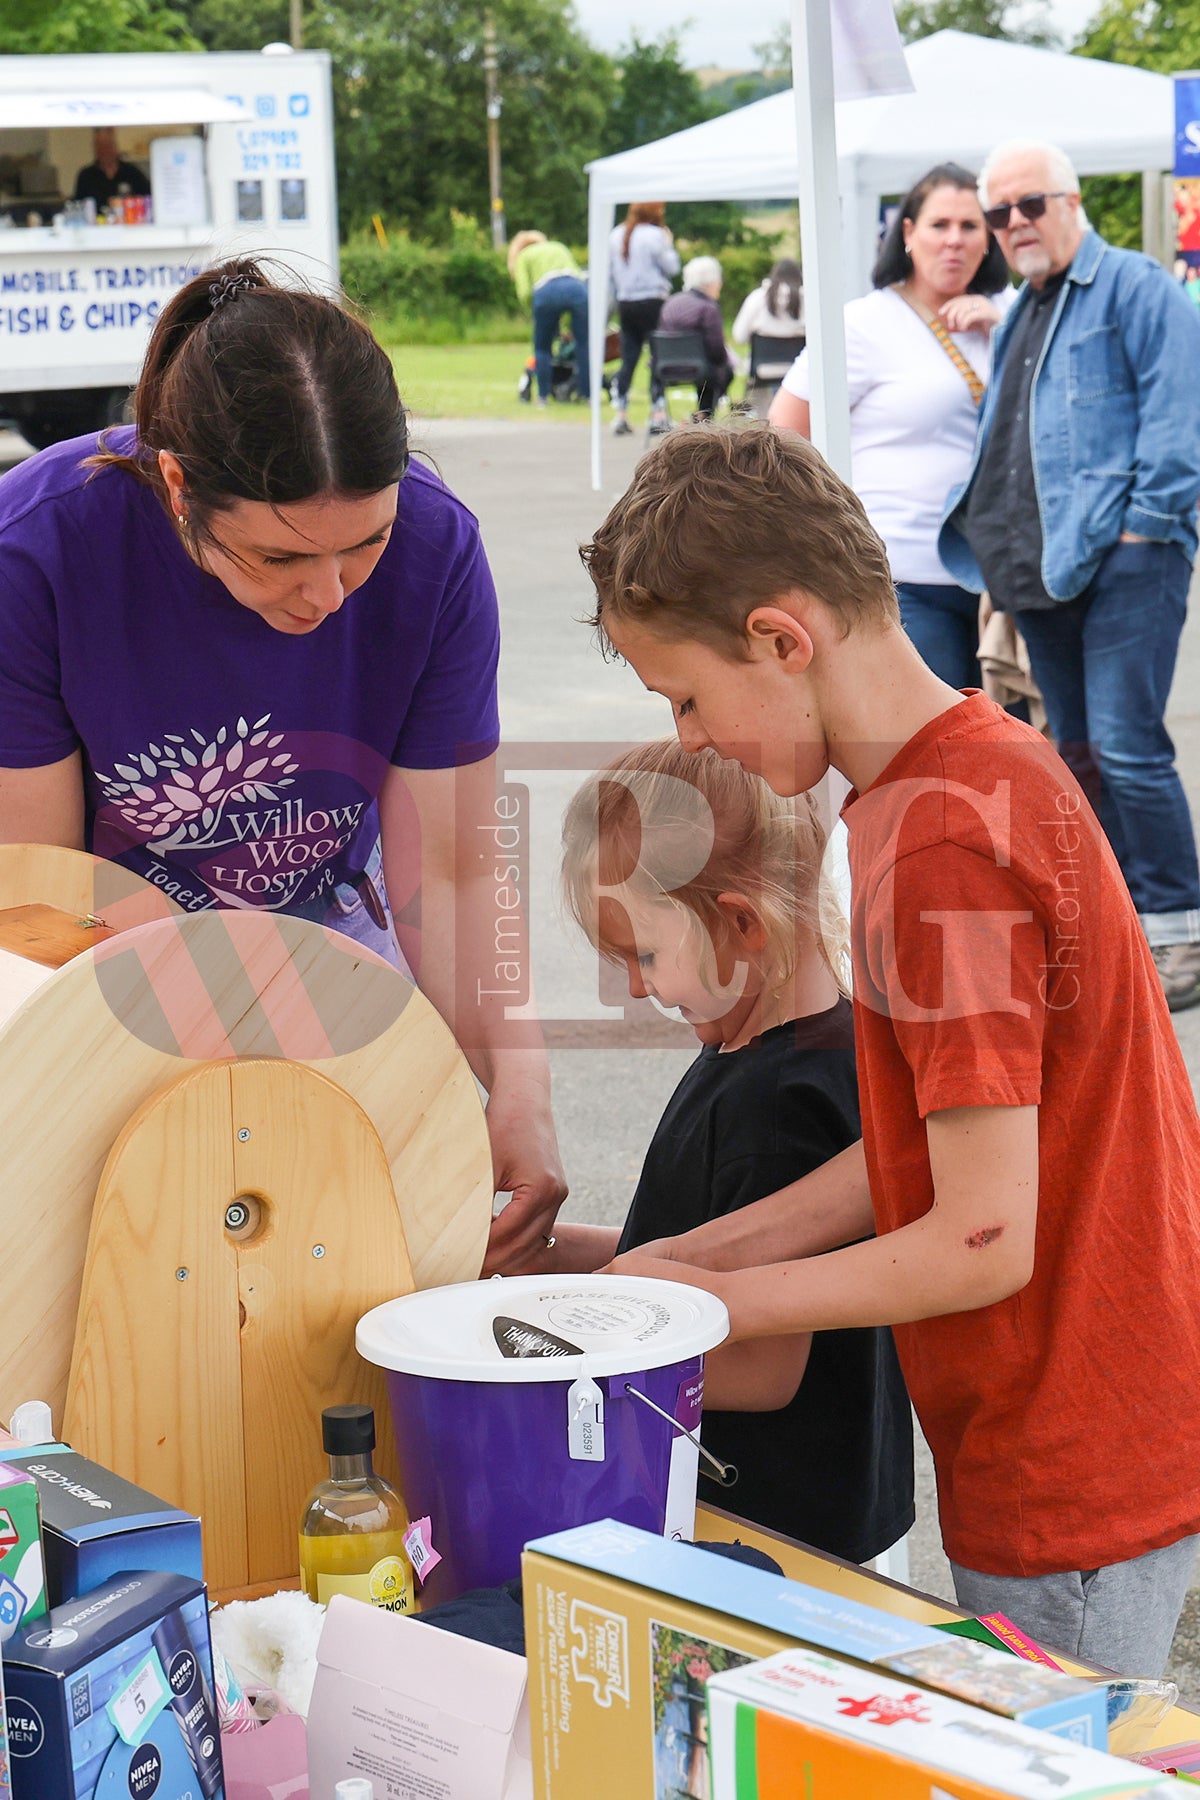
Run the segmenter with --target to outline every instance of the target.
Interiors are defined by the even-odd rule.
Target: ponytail
[[[203,539],[212,515],[240,499],[282,506],[328,494],[358,496],[374,493],[402,479],[408,460],[407,423],[390,360],[365,326],[327,297],[274,283],[257,261],[239,258],[206,271],[183,287],[162,312],[151,336],[132,404],[138,440],[127,455],[109,449],[103,436],[91,467],[121,467],[156,490],[165,507],[168,500],[157,457],[161,450],[175,454],[183,468],[191,530]]]

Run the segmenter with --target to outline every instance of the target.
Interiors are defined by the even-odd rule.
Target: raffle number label
[[[404,1538],[404,1545],[418,1580],[422,1585],[427,1576],[442,1559],[440,1553],[432,1546],[430,1517],[424,1517],[413,1522]]]
[[[124,1742],[131,1747],[136,1747],[170,1700],[171,1695],[157,1652],[152,1650],[136,1669],[130,1679],[108,1704],[106,1709],[113,1724]]]

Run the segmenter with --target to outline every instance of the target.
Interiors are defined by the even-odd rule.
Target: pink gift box
[[[304,1719],[297,1714],[283,1714],[256,1730],[243,1733],[223,1733],[221,1741],[226,1800],[309,1800],[306,1729]]]

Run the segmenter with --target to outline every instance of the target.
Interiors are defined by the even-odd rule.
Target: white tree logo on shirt
[[[230,803],[260,799],[274,801],[288,788],[299,765],[282,746],[285,734],[269,732],[269,713],[251,725],[240,716],[234,727],[222,726],[211,740],[193,727],[188,736],[167,733],[162,743],[129,753],[128,760],[114,763],[112,776],[96,771],[106,798],[116,804],[120,817],[146,835],[149,846],[159,853],[179,848],[198,849],[216,844],[225,810]]]

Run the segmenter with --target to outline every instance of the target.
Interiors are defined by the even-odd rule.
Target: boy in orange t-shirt
[[[735,1339],[891,1323],[911,1394],[936,1461],[942,1531],[960,1603],[976,1612],[1003,1610],[1035,1638],[1129,1674],[1159,1673],[1167,1660],[1200,1530],[1200,1121],[1150,952],[1107,840],[1074,778],[1046,742],[977,693],[951,690],[923,664],[901,629],[885,553],[855,497],[800,437],[749,427],[674,433],[654,448],[584,554],[597,592],[600,638],[671,702],[681,743],[736,759],[784,795],[813,787],[832,764],[847,777],[857,1050],[865,1139],[806,1178],[740,1212],[621,1259],[623,1269],[696,1282],[726,1300]]]

